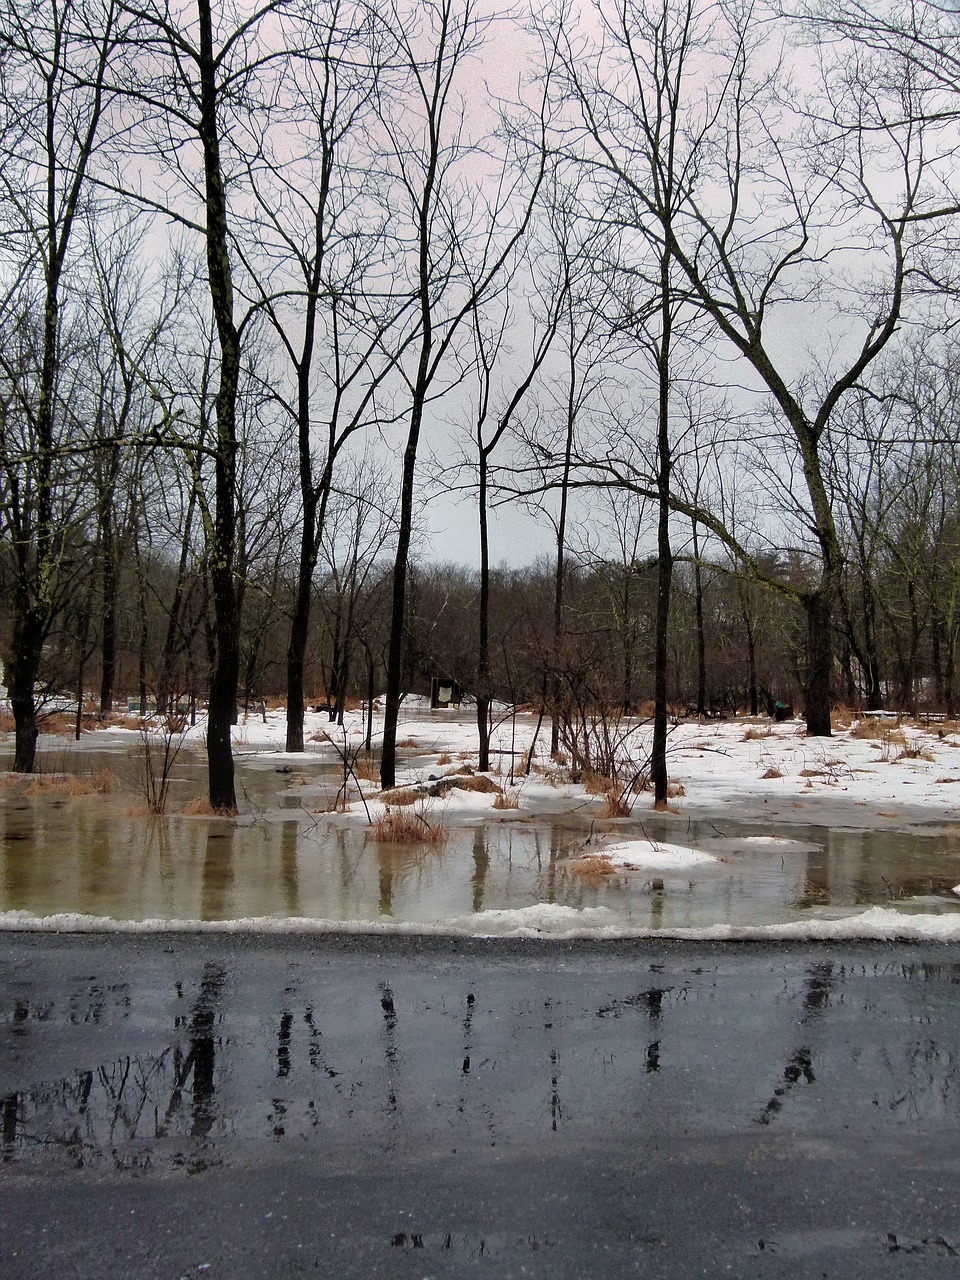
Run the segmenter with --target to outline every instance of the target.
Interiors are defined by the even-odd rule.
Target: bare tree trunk
[[[490,731],[491,682],[489,648],[489,598],[490,594],[489,569],[489,539],[487,505],[487,453],[481,445],[479,456],[479,548],[480,552],[478,622],[478,658],[476,708],[479,747],[478,766],[480,772],[488,772],[490,767],[489,749]]]
[[[214,609],[217,658],[209,696],[207,737],[209,800],[213,810],[226,813],[237,812],[231,736],[240,673],[240,619],[235,578],[236,530],[236,407],[240,368],[240,337],[233,315],[233,288],[228,242],[226,201],[221,167],[218,110],[218,62],[214,54],[211,0],[197,0],[200,37],[198,59],[201,113],[199,134],[203,152],[208,282],[220,348],[219,382],[215,401],[216,441],[214,461],[216,502],[209,562]]]

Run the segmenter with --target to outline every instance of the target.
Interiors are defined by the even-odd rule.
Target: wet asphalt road
[[[0,1277],[402,1277],[867,1277],[960,1275],[960,950],[933,945],[576,944],[424,940],[0,935]]]

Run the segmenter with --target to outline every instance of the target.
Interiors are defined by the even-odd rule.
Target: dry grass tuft
[[[606,795],[611,789],[611,779],[594,772],[585,770],[581,776],[580,781],[587,793],[593,795]]]
[[[397,747],[402,748],[417,748],[419,745],[418,741],[413,737],[409,737],[397,742]]]
[[[0,713],[0,733],[12,733],[15,729],[15,721],[13,716],[8,713]]]
[[[898,760],[923,760],[929,762],[935,762],[935,756],[933,752],[919,741],[914,741],[906,743],[895,759]]]
[[[630,817],[631,809],[624,796],[613,788],[607,792],[597,811],[597,817],[605,819]]]
[[[780,769],[775,766],[769,766],[761,776],[764,779],[781,779],[784,775]]]
[[[78,796],[96,794],[96,787],[92,776],[85,776],[69,775],[65,780],[68,794],[72,796]]]
[[[377,843],[394,843],[438,846],[444,842],[446,833],[439,823],[430,824],[423,813],[406,809],[399,811],[387,808],[386,812],[373,823],[374,838]]]
[[[495,796],[492,807],[496,810],[518,810],[520,806],[520,794],[518,789],[514,788],[501,791]]]
[[[453,764],[453,758],[448,752],[442,752],[437,758],[436,763],[438,767]]]
[[[381,793],[380,799],[388,806],[404,807],[412,805],[423,799],[423,793],[413,788],[393,788]]]
[[[37,775],[28,775],[28,780],[23,787],[22,794],[29,797],[34,797],[42,795],[77,795],[83,793],[81,780],[62,775]]]
[[[117,783],[116,775],[107,767],[103,767],[96,774],[92,775],[92,785],[95,793],[101,795],[109,794],[116,789]]]
[[[483,793],[490,793],[501,792],[501,788],[486,775],[457,774],[453,783],[456,789],[470,792]]]
[[[127,816],[131,818],[140,818],[153,816],[145,803],[130,804],[127,810]]]
[[[186,816],[217,816],[216,810],[213,807],[206,796],[198,796],[186,803],[182,812]]]
[[[127,713],[115,712],[109,712],[97,718],[97,725],[101,728],[117,728],[138,729],[142,722],[139,716]]]
[[[764,739],[774,736],[774,732],[771,726],[762,729],[758,727],[752,726],[746,729],[743,734],[741,739],[743,742]]]
[[[903,732],[895,722],[871,717],[866,717],[853,725],[849,732],[851,738],[862,740],[875,740],[887,744],[902,745],[906,742]]]
[[[361,781],[378,782],[380,775],[380,765],[375,759],[364,756],[353,761],[352,770],[356,778]]]
[[[331,741],[329,734],[322,730],[318,730],[309,736],[308,741],[319,743]]]
[[[605,855],[595,854],[581,858],[572,865],[570,869],[574,875],[585,878],[604,877],[609,875],[616,874],[616,869],[609,858]]]
[[[678,782],[668,783],[667,792],[668,798],[677,798],[684,797],[686,793],[684,784]]]
[[[657,801],[651,807],[651,809],[656,812],[667,812],[677,816],[679,815],[680,811],[677,807],[669,805],[666,801]]]

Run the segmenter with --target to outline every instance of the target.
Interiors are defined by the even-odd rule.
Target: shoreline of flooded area
[[[536,805],[501,811],[489,807],[490,797],[456,792],[443,812],[444,838],[435,845],[378,843],[364,814],[329,812],[341,780],[336,752],[324,743],[295,758],[266,750],[237,755],[237,778],[245,812],[237,819],[185,815],[182,808],[205,789],[205,761],[197,750],[183,750],[172,773],[170,813],[146,815],[137,789],[135,741],[106,735],[45,746],[44,757],[58,769],[35,782],[14,781],[0,790],[0,928],[239,926],[255,929],[438,931],[464,935],[491,932],[708,935],[722,929],[732,936],[802,927],[816,934],[870,911],[904,921],[922,916],[960,930],[960,901],[951,889],[960,882],[960,825],[920,807],[872,818],[853,801],[833,793],[790,800],[745,797],[740,804],[724,798],[709,806],[694,796],[678,814],[636,807],[629,818],[601,819],[595,798],[541,785]],[[107,794],[74,794],[69,779],[111,773],[117,788]],[[677,866],[661,852],[679,847],[700,855],[696,866]],[[637,849],[638,858],[607,866],[606,849]]]

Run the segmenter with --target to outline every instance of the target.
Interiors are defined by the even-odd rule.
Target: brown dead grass
[[[397,747],[402,748],[417,748],[419,745],[418,741],[412,737],[408,737],[396,743]]]
[[[678,782],[668,783],[667,792],[668,798],[677,798],[684,797],[686,793],[684,784]]]
[[[15,721],[13,715],[6,713],[0,713],[0,732],[5,733],[12,733],[15,729]]]
[[[512,789],[502,790],[495,796],[492,807],[496,810],[518,810],[520,806],[520,795],[518,789]]]
[[[74,733],[76,721],[75,715],[68,715],[64,713],[55,713],[48,716],[39,717],[39,726],[42,733],[50,735],[61,736]]]
[[[138,729],[142,723],[139,716],[123,712],[108,712],[103,716],[97,718],[97,728],[119,728]]]
[[[754,726],[750,726],[744,732],[741,739],[743,741],[750,741],[764,739],[774,736],[774,732],[771,726],[761,728]]]
[[[478,793],[488,793],[501,792],[501,788],[490,778],[482,774],[478,775],[471,775],[457,774],[453,785],[459,790]]]
[[[616,870],[608,856],[594,854],[582,858],[573,863],[570,869],[574,875],[584,878],[604,877],[610,875],[616,874]]]
[[[604,819],[624,818],[630,816],[631,809],[624,797],[615,790],[609,790],[606,794],[597,811],[597,817]]]
[[[440,823],[430,823],[422,812],[415,812],[405,808],[399,811],[388,808],[385,813],[373,823],[374,840],[378,843],[389,843],[427,845],[437,847],[445,841],[446,833]]]
[[[216,811],[211,805],[206,796],[198,796],[187,802],[182,811],[185,816],[217,816]]]
[[[453,758],[448,752],[442,752],[437,758],[436,762],[437,766],[446,766],[453,763]]]
[[[594,772],[588,771],[584,771],[580,779],[581,783],[588,794],[595,795],[605,795],[611,790],[611,779]]]
[[[769,766],[761,776],[764,779],[781,779],[784,775],[781,770],[774,766]]]
[[[878,719],[868,717],[857,722],[850,730],[850,737],[861,740],[874,740],[895,745],[905,745],[905,738],[902,730],[895,721]]]
[[[423,799],[423,793],[413,788],[392,788],[381,793],[380,799],[388,806],[403,807],[412,805]]]
[[[380,775],[380,765],[375,759],[368,757],[358,757],[352,764],[353,773],[358,780],[378,783]]]
[[[71,776],[34,774],[28,775],[22,790],[23,795],[33,797],[44,795],[79,795],[91,791],[93,787],[84,788],[82,780]]]

